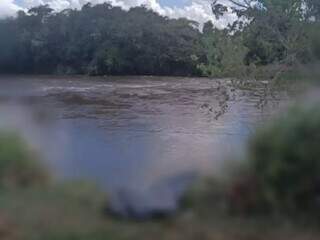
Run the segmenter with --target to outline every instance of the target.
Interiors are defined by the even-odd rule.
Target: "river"
[[[227,158],[242,155],[245,141],[257,125],[269,116],[273,109],[277,107],[278,99],[261,105],[261,97],[265,92],[264,84],[256,89],[237,88],[227,79],[155,77],[110,77],[18,76],[0,76],[0,127],[18,130],[42,156],[52,173],[58,180],[73,179],[86,179],[93,182],[109,193],[114,210],[124,215],[129,210],[142,215],[154,210],[172,211],[176,208],[178,199],[187,186],[191,184],[197,176],[218,173],[222,164]]]

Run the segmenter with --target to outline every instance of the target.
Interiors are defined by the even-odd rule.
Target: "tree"
[[[239,40],[236,41],[239,46],[244,45],[248,50],[244,60],[248,66],[253,64],[259,66],[263,65],[278,64],[282,68],[286,68],[299,63],[306,63],[312,61],[314,56],[313,43],[311,43],[311,35],[310,26],[315,24],[319,8],[318,1],[290,0],[230,0],[224,1],[214,0],[212,3],[213,14],[218,18],[232,12],[238,16],[237,20],[228,26],[228,35],[232,35]],[[226,36],[226,39],[231,37]]]
[[[27,14],[21,11],[15,19],[0,20],[0,34],[7,36],[0,40],[0,47],[14,50],[6,51],[6,56],[0,62],[0,70],[10,72],[33,73],[70,73],[99,75],[110,74],[139,74],[144,75],[148,74],[163,75],[190,75],[198,73],[196,60],[204,53],[200,45],[201,35],[196,23],[185,19],[169,19],[143,7],[131,8],[128,12],[118,7],[114,7],[108,3],[94,5],[86,4],[79,10],[66,9],[60,12],[54,12],[46,5],[36,7],[29,10]]]
[[[205,63],[201,63],[199,67],[204,74],[207,75],[217,77],[244,77],[246,74],[246,68],[244,60],[246,56],[248,49],[240,43],[242,42],[241,35],[234,36],[230,35],[227,29],[220,30],[216,28],[209,28],[211,24],[208,23],[204,25],[204,30],[203,43],[206,50],[206,59]]]

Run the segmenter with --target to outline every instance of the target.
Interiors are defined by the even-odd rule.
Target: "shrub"
[[[249,164],[251,168],[252,174],[257,184],[256,193],[259,197],[259,202],[260,206],[273,211],[290,213],[295,212],[308,213],[308,211],[315,213],[320,210],[320,205],[319,201],[320,195],[320,106],[314,106],[312,107],[298,107],[292,108],[289,112],[257,132],[250,142],[249,147]]]
[[[42,184],[47,181],[48,176],[43,168],[40,163],[36,155],[18,135],[9,133],[0,133],[0,187],[28,187],[32,185],[38,184]]]
[[[266,215],[273,214],[286,216],[291,215],[305,217],[320,217],[320,105],[307,106],[297,106],[291,109],[256,132],[249,141],[247,161],[233,161],[234,165],[228,165],[224,172],[224,179],[210,179],[190,190],[183,200],[183,207],[191,208],[201,213],[207,214],[220,211],[228,213],[246,215]]]

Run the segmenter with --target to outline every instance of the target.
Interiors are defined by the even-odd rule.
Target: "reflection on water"
[[[258,88],[253,91],[235,89],[225,80],[195,79],[187,78],[133,77],[117,77],[105,79],[80,77],[1,77],[0,102],[0,127],[18,129],[42,153],[55,174],[61,179],[68,178],[86,178],[94,181],[107,190],[114,201],[114,207],[117,211],[124,212],[129,208],[142,214],[152,209],[175,209],[176,200],[187,185],[199,174],[208,174],[218,170],[219,163],[231,154],[240,153],[241,146],[256,124],[265,118],[271,108],[260,109],[256,107],[260,99]]]

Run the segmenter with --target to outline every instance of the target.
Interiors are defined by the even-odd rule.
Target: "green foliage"
[[[229,8],[223,2],[215,0],[212,5],[213,14],[219,19],[230,11],[230,7],[239,17],[236,22],[222,30],[217,30],[210,21],[204,25],[202,34],[197,23],[184,19],[169,19],[143,7],[138,7],[125,11],[118,7],[114,7],[107,3],[95,5],[87,4],[80,10],[67,9],[60,12],[54,12],[46,5],[36,7],[31,9],[26,13],[22,11],[18,12],[18,17],[0,20],[0,47],[1,51],[0,60],[0,73],[26,73],[112,75],[128,74],[145,75],[205,75],[219,77],[235,77],[242,78],[255,77],[255,69],[270,65],[278,65],[280,73],[299,64],[306,64],[319,60],[320,56],[319,16],[320,6],[317,0],[263,0],[255,1],[227,0]],[[281,74],[275,73],[271,75],[277,76]]]
[[[47,5],[31,8],[27,14],[21,11],[16,18],[0,20],[0,47],[5,53],[0,55],[0,72],[23,73],[56,73],[101,75],[105,74],[176,75],[191,75],[197,73],[196,63],[192,56],[200,57],[202,53],[200,47],[200,33],[195,22],[184,19],[169,19],[143,7],[130,8],[129,12],[106,3],[97,5],[85,4],[81,10],[66,9],[60,12],[54,12]]]
[[[260,194],[261,204],[267,208],[275,211],[289,213],[295,212],[316,214],[320,213],[320,206],[318,201],[320,194],[320,183],[319,179],[320,167],[320,150],[319,146],[320,140],[320,108],[317,106],[313,107],[298,107],[291,109],[289,113],[283,116],[265,128],[258,131],[251,141],[250,148],[250,164],[257,183],[257,194]]]
[[[206,29],[207,25],[203,26],[205,32],[203,38],[204,49],[206,49],[206,62],[199,64],[199,68],[203,73],[204,75],[218,77],[238,77],[240,78],[246,76],[247,66],[245,66],[244,60],[247,54],[248,50],[241,42],[242,41],[241,36],[237,36],[237,37],[229,35],[228,31],[224,30],[220,30],[211,28],[212,30]]]
[[[234,23],[223,30],[213,30],[208,35],[208,25],[205,25],[203,38],[206,51],[206,61],[200,64],[200,68],[205,75],[242,77],[243,76],[257,78],[256,68],[268,69],[264,66],[278,66],[278,70],[271,75],[278,77],[284,72],[295,67],[300,64],[308,64],[319,60],[319,46],[320,38],[319,18],[318,13],[320,5],[316,1],[288,0],[249,0],[245,1],[237,0],[228,0],[223,3],[215,0],[212,5],[213,12],[217,18],[229,13],[230,7],[239,17]],[[269,78],[270,74],[266,73],[264,78]]]
[[[13,134],[5,133],[0,133],[0,187],[30,187],[28,186],[43,184],[47,179],[47,175],[38,160],[36,156],[28,147],[24,141],[23,141],[17,136]]]
[[[247,160],[233,161],[232,165],[228,164],[223,173],[223,177],[210,178],[195,185],[184,197],[182,203],[184,208],[191,209],[201,216],[210,216],[216,214],[223,216],[234,213],[238,216],[260,216],[267,217],[280,216],[284,217],[291,216],[293,221],[302,222],[311,220],[320,216],[320,180],[319,176],[320,170],[320,109],[319,105],[314,104],[308,107],[297,106],[258,130],[249,141],[248,156]]]

